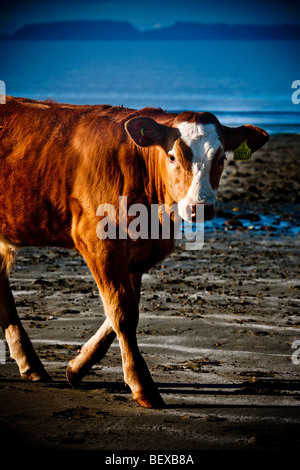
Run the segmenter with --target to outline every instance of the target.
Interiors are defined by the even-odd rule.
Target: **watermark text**
[[[0,81],[0,104],[5,104],[6,102],[6,89],[5,82],[1,80]]]
[[[292,361],[294,365],[299,365],[300,363],[300,340],[294,340],[292,344],[292,349],[296,349],[295,350],[292,355]]]
[[[0,340],[0,364],[5,364],[6,362],[6,344],[4,340]]]
[[[291,99],[293,104],[298,105],[300,102],[300,80],[294,80],[291,87],[292,89],[296,89],[292,94]]]
[[[197,204],[192,222],[183,222],[178,213],[178,208],[176,203],[170,207],[165,204],[160,205],[156,204],[152,204],[148,206],[138,203],[132,205],[128,207],[127,196],[120,196],[117,209],[113,204],[105,203],[98,206],[96,213],[101,219],[97,225],[96,230],[98,238],[103,240],[108,239],[113,240],[117,239],[122,240],[129,239],[136,240],[140,239],[145,240],[149,239],[154,240],[162,239],[165,240],[169,239],[182,240],[186,249],[191,250],[202,249],[204,241],[204,204]]]

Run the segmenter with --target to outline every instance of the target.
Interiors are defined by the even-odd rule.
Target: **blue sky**
[[[300,24],[300,2],[287,0],[283,1],[250,0],[246,1],[240,0],[145,0],[51,0],[46,1],[34,0],[7,0],[0,8],[0,32],[12,32],[25,24],[39,22],[86,19],[112,19],[129,21],[140,29],[148,29],[154,27],[170,25],[179,20],[184,21],[201,21],[207,23],[225,22],[230,24],[241,23],[268,24],[292,23]]]

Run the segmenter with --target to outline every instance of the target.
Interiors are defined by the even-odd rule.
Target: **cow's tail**
[[[3,277],[8,277],[10,271],[14,263],[16,255],[16,248],[13,246],[4,242],[0,241],[0,276]]]

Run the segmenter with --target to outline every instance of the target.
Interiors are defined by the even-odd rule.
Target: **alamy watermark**
[[[129,239],[136,240],[140,239],[147,240],[169,239],[182,240],[186,249],[191,250],[202,249],[204,242],[204,204],[197,204],[194,208],[193,222],[186,222],[182,223],[182,219],[178,213],[178,207],[176,203],[170,207],[165,204],[152,204],[148,206],[138,203],[132,205],[128,207],[127,196],[120,196],[117,209],[113,204],[105,203],[98,206],[96,215],[102,218],[97,225],[96,232],[99,239],[122,240]]]
[[[292,349],[296,349],[295,350],[292,355],[292,361],[294,365],[299,365],[300,363],[300,340],[294,340],[292,344]]]
[[[292,94],[291,99],[293,104],[298,105],[300,102],[300,80],[294,80],[291,87],[292,89],[296,89]]]
[[[6,89],[5,82],[1,80],[0,81],[0,104],[5,104],[6,102]]]
[[[6,362],[6,344],[4,340],[0,340],[0,364],[5,364]]]

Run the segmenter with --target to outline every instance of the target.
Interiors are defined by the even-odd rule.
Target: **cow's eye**
[[[171,163],[175,163],[176,161],[176,159],[174,155],[169,155],[169,160]]]
[[[223,165],[225,160],[227,160],[226,156],[224,155],[226,154],[222,155],[219,161],[219,165],[222,166]]]

